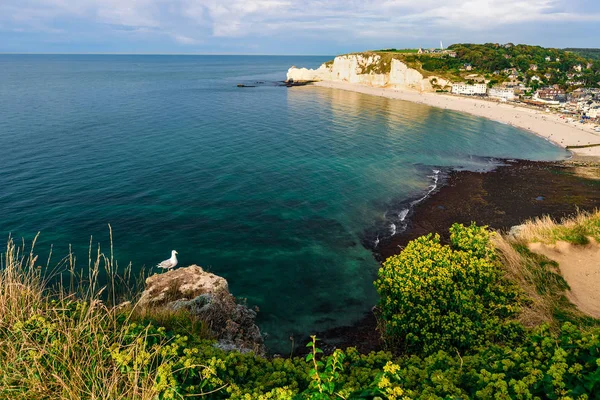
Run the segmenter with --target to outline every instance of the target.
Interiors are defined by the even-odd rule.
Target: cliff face
[[[444,79],[437,77],[426,78],[418,71],[409,67],[401,61],[396,59],[385,61],[377,54],[366,56],[359,54],[337,56],[332,63],[324,63],[317,69],[311,69],[291,67],[287,73],[287,80],[296,82],[315,81],[338,81],[377,87],[397,87],[403,89],[410,89],[422,91],[434,91],[438,88],[443,88],[452,83]]]

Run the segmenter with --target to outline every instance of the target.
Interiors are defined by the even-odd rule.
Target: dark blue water
[[[372,284],[378,266],[370,251],[361,244],[367,230],[380,226],[378,235],[388,235],[401,227],[402,211],[394,205],[427,193],[438,169],[445,167],[487,168],[491,163],[486,157],[561,159],[568,155],[540,138],[495,122],[421,105],[335,90],[305,87],[289,89],[275,85],[291,65],[316,67],[328,57],[157,56],[26,56],[0,55],[0,232],[30,239],[41,230],[38,252],[47,255],[51,243],[56,256],[65,256],[71,243],[82,267],[87,264],[89,238],[107,243],[109,222],[113,227],[116,256],[122,267],[131,261],[135,270],[155,265],[176,248],[182,265],[196,263],[228,279],[233,293],[260,307],[259,322],[273,348],[288,348],[290,334],[305,334],[354,321],[377,300]],[[237,83],[256,84],[256,88],[236,88]]]

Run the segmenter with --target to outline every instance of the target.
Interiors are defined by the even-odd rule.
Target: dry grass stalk
[[[558,222],[547,216],[527,221],[520,227],[517,237],[521,240],[527,242],[533,242],[554,243],[559,240],[563,240],[575,244],[587,244],[590,236],[598,241],[600,238],[600,210],[592,212],[579,212],[574,216]]]
[[[497,250],[502,264],[505,269],[508,278],[517,284],[523,291],[527,300],[519,319],[526,327],[532,327],[547,323],[556,328],[559,324],[557,315],[567,316],[571,318],[579,318],[583,315],[576,307],[569,303],[565,296],[569,289],[568,285],[561,275],[558,264],[541,255],[530,252],[527,244],[534,242],[553,243],[560,240],[580,245],[588,244],[591,238],[600,239],[600,211],[591,212],[579,212],[573,217],[564,219],[559,223],[547,216],[527,221],[521,225],[514,235],[506,235],[498,234],[493,236],[493,243]]]
[[[553,309],[552,300],[539,293],[536,282],[536,277],[532,271],[531,260],[526,259],[523,255],[516,250],[513,243],[504,236],[499,234],[493,236],[493,243],[498,251],[499,256],[508,278],[519,286],[529,301],[523,305],[519,320],[523,325],[529,328],[552,322],[553,318]]]
[[[122,330],[116,329],[118,312],[124,312],[115,306],[117,281],[116,266],[113,259],[106,256],[98,248],[93,257],[91,247],[86,278],[80,275],[77,282],[75,260],[72,254],[65,260],[70,279],[68,287],[58,277],[58,271],[39,266],[34,251],[35,240],[28,252],[24,244],[16,245],[10,237],[0,265],[0,364],[0,398],[21,399],[98,399],[119,398],[152,399],[157,397],[154,378],[137,370],[124,374],[110,356],[111,346],[125,344]],[[101,269],[106,270],[110,282],[104,287],[98,287],[98,276]],[[99,296],[107,289],[114,306],[107,306]],[[134,341],[130,352],[135,354],[149,349],[138,348]],[[61,282],[56,288],[49,285],[50,278]]]

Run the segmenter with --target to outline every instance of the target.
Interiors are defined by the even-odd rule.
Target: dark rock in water
[[[252,85],[239,84],[236,86],[239,88],[250,88],[257,87]]]
[[[245,305],[237,303],[229,291],[227,281],[223,278],[205,271],[196,264],[186,268],[175,269],[166,273],[154,275],[146,279],[146,288],[142,294],[139,304],[140,307],[177,311],[184,309],[207,324],[218,341],[216,347],[226,350],[237,350],[243,352],[265,353],[264,341],[259,329],[255,322],[256,312]]]
[[[291,79],[289,80],[284,82],[286,87],[303,86],[305,86],[313,83],[316,81],[295,81]]]

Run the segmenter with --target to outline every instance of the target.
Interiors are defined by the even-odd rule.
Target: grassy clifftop
[[[487,43],[489,44],[454,44],[444,51],[420,54],[413,49],[388,49],[355,53],[367,57],[375,54],[382,58],[378,62],[366,67],[363,73],[389,73],[391,60],[395,58],[405,63],[410,67],[419,71],[426,77],[434,75],[455,81],[464,80],[470,75],[477,74],[498,83],[511,79],[517,79],[524,82],[537,75],[548,85],[557,84],[565,88],[576,86],[598,87],[600,83],[600,62],[597,57],[598,51],[591,49],[572,49],[568,51],[537,46]]]
[[[267,358],[248,353],[228,352],[215,348],[208,328],[184,313],[163,314],[137,313],[135,303],[118,305],[113,292],[115,279],[101,288],[96,278],[101,268],[114,272],[112,257],[98,253],[87,276],[79,277],[80,285],[50,286],[45,267],[39,267],[33,251],[9,241],[0,269],[0,399],[71,399],[80,398],[179,399],[192,396],[213,399],[301,399],[514,398],[587,399],[600,391],[600,348],[598,320],[584,315],[565,298],[569,286],[559,273],[561,265],[528,249],[531,241],[550,243],[560,240],[581,246],[600,235],[600,213],[593,213],[559,224],[545,219],[525,224],[517,236],[499,236],[483,227],[455,225],[448,245],[432,234],[411,242],[401,254],[390,258],[382,265],[376,285],[380,294],[380,325],[388,351],[361,354],[351,347],[324,356],[315,337],[308,345],[307,357],[288,356]],[[65,273],[73,275],[77,269],[71,265]]]

